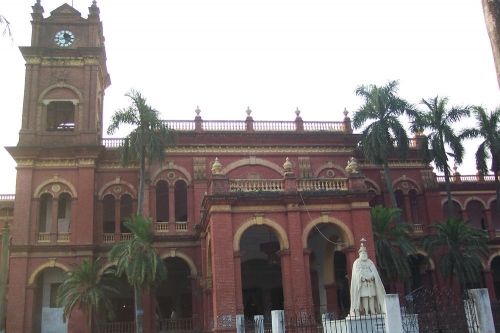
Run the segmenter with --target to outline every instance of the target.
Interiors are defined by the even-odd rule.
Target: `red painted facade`
[[[187,293],[178,293],[165,285],[164,304],[145,294],[146,332],[155,332],[158,308],[189,315],[196,329],[220,330],[238,314],[247,313],[252,306],[280,306],[289,311],[313,311],[319,306],[339,311],[342,290],[339,264],[330,267],[334,254],[345,258],[345,273],[349,276],[361,237],[367,239],[368,256],[375,258],[370,218],[370,204],[389,204],[381,167],[365,163],[358,155],[359,173],[345,171],[349,159],[356,154],[358,135],[352,133],[349,116],[338,122],[304,122],[298,112],[295,121],[258,122],[249,115],[244,121],[204,121],[199,114],[191,121],[167,121],[168,125],[177,132],[177,144],[166,152],[166,160],[150,168],[145,197],[145,214],[153,220],[156,248],[173,270],[185,277]],[[7,148],[17,163],[16,197],[0,197],[2,221],[10,223],[12,236],[8,293],[7,332],[40,332],[40,322],[46,308],[45,287],[51,278],[45,271],[66,271],[86,258],[104,257],[114,243],[129,236],[121,225],[122,220],[135,211],[138,185],[137,165],[121,166],[118,153],[119,139],[102,139],[102,104],[105,88],[111,83],[107,71],[102,27],[97,6],[93,4],[86,19],[70,6],[63,5],[44,18],[40,3],[33,6],[33,33],[31,46],[20,48],[27,63],[22,126],[18,146]],[[428,225],[442,218],[445,195],[440,177],[436,177],[431,168],[419,161],[417,150],[419,141],[416,137],[408,159],[391,161],[391,175],[406,222],[412,225],[415,242],[428,232]],[[493,260],[500,255],[500,221],[495,224],[493,179],[456,175],[453,180],[453,195],[463,216],[488,231],[491,242],[491,256],[484,264],[484,280],[493,298],[497,297],[490,268]],[[259,268],[268,264],[280,274],[278,283],[270,274],[263,285],[252,277],[251,261]],[[83,316],[77,313],[69,321],[68,332],[88,332]],[[53,35],[65,29],[71,31],[75,37],[69,46],[57,46]],[[439,283],[432,265],[428,269],[435,284]],[[180,298],[191,307],[174,302]]]

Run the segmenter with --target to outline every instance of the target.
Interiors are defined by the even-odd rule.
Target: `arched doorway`
[[[63,308],[57,303],[57,297],[58,289],[65,277],[65,272],[61,269],[57,267],[51,267],[43,270],[37,275],[34,286],[35,293],[35,297],[33,319],[33,332],[38,333],[58,332],[63,333],[67,332],[67,322],[64,322],[62,317],[63,313]]]
[[[495,294],[495,298],[498,302],[500,299],[500,256],[497,256],[492,260],[491,265],[491,271],[493,279]]]
[[[191,271],[189,265],[182,258],[176,257],[169,257],[164,260],[167,272],[167,279],[160,284],[155,292],[157,304],[156,316],[160,319],[159,328],[159,332],[166,332],[176,330],[192,330],[192,318],[193,314],[192,301]]]
[[[134,293],[133,289],[128,282],[126,276],[122,274],[122,276],[116,279],[116,286],[119,291],[119,295],[113,296],[111,300],[112,302],[114,317],[110,318],[105,317],[103,318],[104,322],[112,324],[113,323],[133,323],[135,320],[135,314]],[[108,327],[113,327],[112,325]]]
[[[330,223],[321,223],[314,226],[308,237],[308,247],[311,251],[310,257],[311,283],[312,297],[317,315],[327,312],[333,312],[338,316],[346,315],[349,310],[350,303],[349,294],[349,285],[347,273],[347,259],[345,253],[341,251],[346,245],[341,229],[335,225]]]
[[[244,232],[240,240],[242,290],[244,313],[246,317],[253,318],[254,315],[261,315],[270,316],[270,312],[273,310],[283,309],[283,293],[281,264],[280,257],[278,253],[280,249],[280,243],[273,229],[264,225],[257,225],[249,228]]]
[[[410,294],[422,288],[429,289],[433,288],[432,276],[432,272],[430,266],[429,259],[421,254],[416,254],[418,255],[408,257],[408,261],[411,275],[405,282],[405,293]]]

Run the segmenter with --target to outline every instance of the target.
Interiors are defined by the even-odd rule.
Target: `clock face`
[[[62,30],[58,32],[57,32],[54,37],[54,42],[60,47],[68,47],[73,44],[75,37],[73,33],[71,31],[67,30]]]

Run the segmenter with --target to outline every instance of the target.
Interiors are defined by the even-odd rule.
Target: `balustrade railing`
[[[344,122],[305,122],[303,123],[304,131],[313,132],[321,131],[334,132],[341,132],[345,131],[345,126]]]
[[[135,323],[133,322],[111,322],[109,323],[104,323],[100,325],[100,332],[103,333],[133,333],[135,330]]]
[[[155,230],[157,231],[155,232],[160,232],[160,233],[164,232],[168,232],[169,228],[169,223],[167,222],[156,222],[155,226],[156,226]]]
[[[175,222],[175,230],[178,231],[187,231],[188,229],[188,222],[184,221],[179,221]]]
[[[296,126],[295,122],[283,121],[257,121],[253,122],[253,127],[254,131],[268,132],[283,131],[296,131]]]
[[[103,242],[106,243],[114,243],[115,241],[115,234],[113,233],[104,233],[103,236]]]
[[[42,243],[46,242],[50,242],[50,232],[39,232],[38,235],[38,242]]]
[[[120,239],[123,240],[132,240],[133,238],[133,234],[129,233],[121,233],[121,235]]]
[[[0,201],[14,201],[15,199],[15,194],[0,194]]]
[[[449,180],[450,178],[450,182],[455,183],[461,182],[463,183],[484,182],[494,182],[495,178],[494,175],[483,175],[485,176],[477,175],[450,175]],[[438,183],[445,183],[445,177],[444,175],[435,176]],[[500,175],[499,178],[500,180]]]
[[[216,121],[203,121],[202,123],[202,127],[203,131],[245,131],[246,129],[246,123],[243,121],[220,120],[219,120],[214,120]]]
[[[193,329],[193,319],[191,318],[181,318],[177,319],[162,319],[158,321],[158,332],[191,332]]]
[[[278,192],[283,191],[283,179],[229,179],[230,192]]]
[[[335,178],[333,179],[302,179],[298,181],[297,189],[300,191],[344,191],[348,190],[348,182],[346,178]]]
[[[69,232],[61,232],[57,234],[57,242],[68,242],[70,241],[70,237],[71,233]]]
[[[411,229],[413,232],[414,233],[423,233],[423,224],[410,224]]]
[[[102,145],[106,147],[107,148],[117,148],[121,146],[122,146],[125,141],[125,139],[123,138],[103,138],[102,141]]]
[[[195,129],[195,122],[190,120],[166,120],[162,122],[169,128],[169,129],[177,131],[194,131]]]

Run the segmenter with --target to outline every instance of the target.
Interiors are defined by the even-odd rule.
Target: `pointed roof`
[[[60,6],[52,11],[51,12],[51,16],[77,16],[81,17],[81,13],[67,3],[64,3],[64,4]]]

